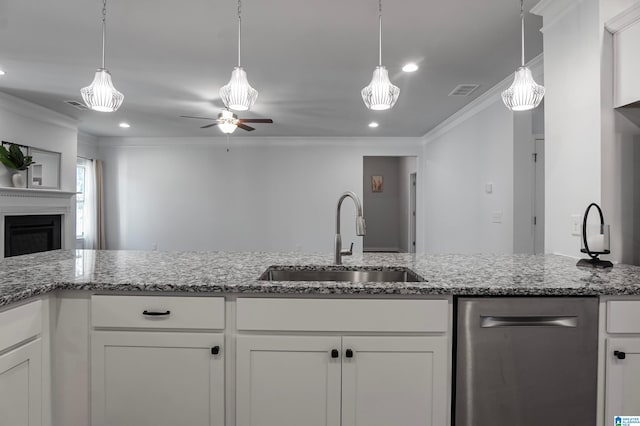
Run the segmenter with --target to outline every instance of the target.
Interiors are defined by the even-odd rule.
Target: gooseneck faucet
[[[348,191],[340,196],[337,204],[336,219],[335,251],[335,265],[342,265],[342,256],[350,256],[353,252],[353,242],[349,250],[342,250],[342,243],[340,231],[340,227],[341,205],[345,198],[351,198],[356,206],[356,235],[363,236],[366,234],[366,227],[365,220],[363,216],[363,212],[362,205],[357,195],[354,192]]]

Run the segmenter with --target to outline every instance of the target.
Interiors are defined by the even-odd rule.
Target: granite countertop
[[[554,255],[423,255],[401,254],[366,254],[343,258],[346,266],[374,266],[409,267],[428,282],[394,283],[305,282],[275,282],[259,281],[258,277],[271,265],[332,265],[333,254],[268,253],[246,252],[188,252],[60,250],[0,260],[0,307],[31,297],[60,289],[102,291],[194,292],[219,293],[303,294],[446,295],[508,295],[521,296],[640,295],[640,266],[616,265],[610,272],[577,268],[575,259]]]

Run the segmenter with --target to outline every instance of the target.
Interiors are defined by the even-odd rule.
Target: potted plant
[[[8,149],[1,145],[0,146],[0,161],[4,166],[13,171],[12,178],[12,182],[15,187],[23,188],[26,187],[26,182],[24,176],[19,172],[22,171],[27,170],[30,165],[34,163],[31,156],[25,156],[20,149],[19,145],[11,143]]]

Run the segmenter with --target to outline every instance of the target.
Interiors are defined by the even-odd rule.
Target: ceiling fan
[[[217,125],[223,133],[229,134],[234,132],[237,127],[247,131],[252,131],[256,129],[243,123],[273,123],[273,119],[253,118],[239,119],[237,115],[228,110],[224,110],[220,113],[219,113],[217,118],[190,116],[179,116],[185,118],[210,120],[214,120],[214,122],[200,127],[203,128],[209,128]]]

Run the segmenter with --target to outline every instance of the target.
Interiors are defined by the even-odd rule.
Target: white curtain
[[[77,163],[85,169],[84,214],[84,249],[93,249],[97,248],[97,216],[96,181],[95,165],[93,160],[79,158]]]

